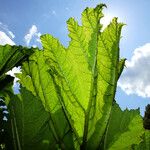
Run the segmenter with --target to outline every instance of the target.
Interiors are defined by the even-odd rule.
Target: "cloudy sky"
[[[123,22],[127,25],[123,28],[122,35],[121,43],[120,44],[121,56],[127,58],[126,67],[121,78],[120,78],[117,91],[116,98],[122,109],[124,109],[127,107],[130,109],[140,107],[142,115],[146,104],[150,103],[150,30],[150,16],[148,12],[150,8],[150,1],[148,0],[106,0],[25,0],[0,0],[0,44],[4,45],[4,44],[8,43],[12,45],[37,46],[41,46],[39,38],[41,34],[49,33],[58,38],[64,45],[68,45],[69,38],[67,37],[67,33],[66,22],[69,17],[75,17],[80,23],[80,15],[83,10],[88,6],[93,7],[100,3],[105,3],[108,8],[104,10],[105,17],[102,21],[105,27],[113,17],[118,17],[119,21]]]

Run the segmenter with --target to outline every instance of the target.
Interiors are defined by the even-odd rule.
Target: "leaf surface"
[[[116,103],[114,103],[111,114],[107,130],[105,136],[104,149],[115,150],[119,148],[122,150],[131,149],[134,144],[139,144],[142,140],[142,135],[144,134],[143,123],[142,116],[141,118],[140,113],[138,109],[136,110],[130,110],[130,111],[127,109],[123,111],[122,111]]]
[[[20,62],[27,58],[28,58],[28,56],[32,54],[34,50],[34,48],[28,48],[20,46],[12,46],[8,45],[2,46],[0,44],[0,76],[1,76],[5,73],[12,69],[15,66],[19,65]]]
[[[0,96],[5,97],[5,103],[8,104],[10,99],[8,93],[12,90],[13,80],[14,78],[9,76],[5,74],[12,69],[13,69],[13,67],[21,65],[22,62],[28,59],[29,56],[33,53],[35,49],[34,48],[30,48],[19,46],[12,46],[7,44],[7,45],[4,46],[0,45]]]
[[[145,132],[142,137],[142,141],[143,140],[140,144],[136,145],[133,145],[133,150],[149,150],[150,148],[150,131],[149,130],[145,130]]]
[[[46,57],[47,63],[51,69],[50,74],[55,74],[55,80],[57,80],[56,84],[60,86],[60,92],[63,98],[62,102],[65,109],[68,115],[69,121],[72,127],[77,134],[78,140],[82,143],[81,148],[92,148],[96,149],[102,139],[109,117],[113,100],[114,98],[118,77],[119,55],[119,45],[120,35],[121,29],[123,25],[118,23],[116,18],[114,18],[110,25],[101,33],[100,30],[102,25],[98,22],[103,15],[101,11],[104,5],[102,4],[93,9],[88,7],[82,14],[82,26],[79,26],[77,22],[72,18],[68,20],[67,25],[68,23],[69,36],[71,40],[68,47],[66,48],[61,45],[59,41],[50,35],[47,34],[42,36],[41,39],[43,45],[44,51],[44,56]]]
[[[66,134],[66,130],[69,130],[66,125],[66,128],[63,128],[63,123],[61,120],[63,119],[63,115],[59,111],[59,110],[52,115],[57,116],[57,118],[62,126],[60,127],[62,128],[64,132],[61,141],[57,141],[54,129],[52,126],[52,116],[49,112],[45,111],[41,101],[38,97],[36,97],[29,91],[24,88],[21,88],[20,94],[16,96],[13,96],[11,101],[9,104],[9,109],[11,116],[11,127],[14,139],[14,144],[18,149],[33,150],[39,150],[44,149],[44,150],[61,148],[64,149],[74,149],[73,146],[71,135],[69,131]]]
[[[29,59],[29,61],[23,63],[22,69],[22,73],[17,75],[18,78],[19,76],[20,81],[19,81],[22,85],[24,87],[28,90],[31,91],[34,96],[39,98],[39,99],[47,112],[48,112],[51,119],[51,131],[55,138],[57,144],[58,142],[58,147],[62,148],[63,150],[63,143],[62,145],[63,140],[62,140],[65,136],[65,139],[69,138],[70,138],[70,133],[71,131],[70,126],[67,119],[65,115],[66,115],[64,110],[61,104],[61,97],[58,93],[52,78],[48,72],[48,67],[46,63],[45,64],[45,59],[43,55],[43,51],[36,51]],[[66,140],[65,140],[66,146],[70,145],[71,143]],[[74,147],[73,143],[71,146]]]

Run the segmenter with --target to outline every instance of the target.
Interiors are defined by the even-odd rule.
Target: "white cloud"
[[[32,38],[37,32],[37,27],[35,25],[31,25],[33,26],[29,29],[29,33],[25,35],[24,39],[25,39],[27,46],[28,46]]]
[[[148,43],[134,50],[133,56],[132,57],[130,61],[126,61],[126,68],[118,83],[118,86],[129,95],[130,94],[135,94],[142,97],[150,97],[150,43]]]
[[[37,34],[37,35],[40,39],[41,34],[39,31]]]
[[[36,35],[37,36],[36,41],[40,43],[41,43],[41,42],[40,38],[41,34],[39,31]]]
[[[27,46],[29,46],[30,43],[33,38],[34,37],[35,37],[37,42],[40,42],[40,38],[41,34],[42,33],[38,32],[38,30],[36,26],[37,25],[32,25],[32,26],[29,30],[29,31],[24,37],[25,41]]]
[[[12,39],[16,38],[15,37],[15,35],[10,31],[8,31],[8,32]]]
[[[0,23],[0,31],[1,31],[8,35],[10,39],[11,37],[11,39],[15,38],[15,36],[12,31],[9,30],[7,25],[6,25],[1,22]]]
[[[12,41],[10,37],[5,34],[7,33],[0,31],[0,45],[4,45],[7,44],[11,45],[15,45],[14,41]]]

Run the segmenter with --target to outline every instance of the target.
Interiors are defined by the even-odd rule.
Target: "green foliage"
[[[8,105],[9,106],[10,118],[9,127],[13,133],[9,135],[13,140],[14,149],[35,150],[41,149],[48,150],[50,149],[75,150],[79,149],[84,150],[88,149],[91,150],[101,149],[105,150],[110,149],[134,149],[139,147],[144,144],[148,147],[147,142],[147,134],[143,128],[142,119],[139,113],[139,110],[128,110],[122,111],[114,101],[118,78],[119,78],[124,67],[125,59],[120,59],[119,54],[119,43],[123,24],[117,22],[117,18],[114,18],[105,30],[101,31],[102,25],[100,24],[100,20],[103,16],[102,10],[105,5],[101,4],[94,8],[86,8],[82,14],[82,23],[81,27],[72,17],[67,22],[70,40],[68,47],[64,47],[58,40],[49,34],[43,35],[41,37],[43,48],[42,50],[34,49],[34,53],[25,60],[23,59],[19,60],[19,55],[13,56],[9,56],[7,65],[2,64],[2,69],[4,73],[11,69],[9,61],[11,62],[11,65],[16,66],[21,61],[22,73],[17,75],[21,86],[20,94],[14,95],[11,90],[7,90],[7,93],[11,100]],[[32,50],[19,47],[15,45],[16,53],[20,52],[20,48],[25,52]],[[6,46],[6,52],[8,47],[13,51],[14,47]],[[4,96],[5,100],[8,97]]]
[[[104,149],[115,150],[118,148],[123,149],[121,150],[126,149],[126,150],[131,148],[133,144],[139,144],[141,141],[141,135],[144,134],[144,130],[143,128],[141,116],[139,114],[139,110],[130,110],[130,111],[126,109],[127,110],[121,111],[121,110],[117,104],[114,104],[112,110],[110,117],[109,123],[105,136],[105,142]]]
[[[64,111],[62,107],[58,98],[57,91],[55,91],[55,87],[53,84],[52,78],[50,76],[48,72],[48,68],[46,64],[45,63],[43,55],[43,51],[36,51],[29,59],[29,61],[24,63],[22,67],[22,74],[18,75],[20,79],[22,86],[26,87],[27,90],[32,92],[32,96],[33,95],[39,99],[43,105],[40,107],[46,108],[44,109],[48,112],[49,116],[50,123],[49,124],[50,132],[52,132],[52,135],[50,139],[49,146],[51,149],[55,149],[58,145],[63,147],[64,144],[62,144],[66,139],[70,139],[69,140],[65,142],[69,143],[64,147],[68,147],[71,143],[70,133],[71,131],[68,122],[65,117]],[[45,133],[47,133],[51,133],[47,132]],[[70,145],[73,146],[73,145],[74,144]]]
[[[37,97],[36,97],[30,92],[24,88],[21,88],[20,94],[13,96],[12,94],[12,100],[9,105],[10,107],[9,109],[11,113],[12,122],[12,126],[14,133],[16,147],[20,149],[25,149],[30,150],[34,149],[38,150],[45,149],[43,150],[56,149],[57,147],[57,142],[54,136],[55,136],[53,131],[54,130],[57,132],[58,129],[57,126],[54,126],[54,129],[52,130],[53,123],[51,121],[51,114],[46,111],[42,105],[41,100]],[[56,117],[57,115],[57,119],[59,119],[61,124],[61,128],[64,133],[61,135],[65,137],[61,137],[59,137],[63,139],[61,139],[60,144],[65,144],[65,146],[67,142],[67,149],[72,149],[73,143],[71,143],[71,136],[70,132],[65,123],[61,122],[61,119],[63,119],[63,114],[59,112],[59,110],[54,114],[52,114]],[[67,131],[68,133],[67,137],[66,138],[65,135]],[[67,141],[65,140],[69,140],[69,144]],[[56,127],[57,129],[56,131],[55,129]]]
[[[2,46],[0,44],[0,101],[1,99],[0,104],[0,149],[2,149],[2,147],[6,147],[6,149],[12,149],[11,140],[8,132],[11,132],[11,130],[7,129],[9,126],[9,124],[5,121],[3,119],[4,115],[4,111],[8,110],[2,108],[6,106],[5,104],[8,104],[10,98],[9,97],[9,93],[12,92],[12,88],[11,87],[13,83],[13,80],[14,78],[10,76],[5,74],[6,73],[14,67],[17,66],[21,65],[21,62],[25,61],[29,56],[30,55],[33,53],[34,49],[32,47],[31,49],[20,46],[12,46],[8,45]],[[3,99],[5,96],[5,102],[4,104]]]
[[[144,139],[140,144],[136,145],[133,146],[133,149],[138,150],[146,150],[150,149],[150,105],[149,103],[146,107],[145,115],[144,116],[143,121],[143,125],[146,130],[145,129],[145,133],[144,133],[142,138]]]
[[[133,149],[136,150],[149,150],[150,148],[150,131],[148,130],[146,130],[143,136],[143,141],[138,145],[133,145]]]
[[[0,96],[5,96],[5,98],[8,94],[8,91],[11,84],[12,86],[13,79],[14,78],[7,75],[5,74],[14,67],[17,66],[21,65],[22,62],[28,59],[28,58],[34,51],[34,49],[32,48],[28,48],[20,46],[12,46],[8,45],[2,46],[0,44]]]
[[[1,77],[7,72],[13,68],[15,66],[21,65],[19,64],[24,60],[28,58],[28,56],[32,54],[34,50],[32,49],[27,48],[20,46],[12,46],[8,45],[2,46],[0,44],[0,77]]]

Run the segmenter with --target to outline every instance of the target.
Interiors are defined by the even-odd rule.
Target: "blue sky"
[[[49,33],[58,38],[64,45],[68,44],[69,39],[67,36],[67,31],[66,22],[70,17],[74,17],[78,20],[80,20],[80,15],[83,10],[88,6],[93,7],[100,3],[104,3],[107,5],[107,9],[104,9],[105,19],[102,20],[105,25],[113,17],[118,17],[119,21],[123,22],[128,25],[123,27],[121,43],[120,44],[121,56],[127,58],[127,67],[124,72],[119,82],[116,97],[117,101],[120,105],[122,109],[127,108],[136,108],[140,107],[142,114],[146,104],[150,103],[150,74],[148,71],[150,67],[150,34],[149,30],[150,24],[150,16],[148,12],[150,8],[150,0],[125,0],[127,1],[119,0],[54,0],[10,0],[0,0],[1,3],[0,8],[0,43],[3,44],[7,43],[28,46],[40,46],[39,38],[40,34]]]

